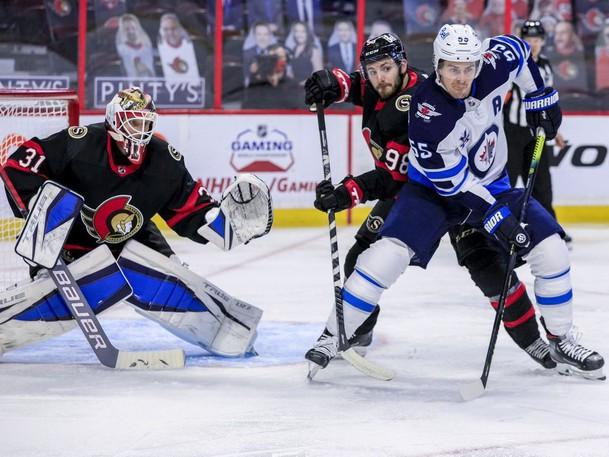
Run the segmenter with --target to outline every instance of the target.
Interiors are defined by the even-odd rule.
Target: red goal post
[[[43,138],[70,126],[79,124],[79,104],[76,92],[69,90],[14,90],[0,89],[0,167],[4,165],[9,156],[25,141],[35,136]],[[0,194],[0,290],[18,281],[27,277],[28,269],[25,263],[14,252],[14,244],[21,228],[22,220],[14,218],[8,202],[6,193],[3,188]]]

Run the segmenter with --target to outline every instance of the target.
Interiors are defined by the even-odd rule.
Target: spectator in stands
[[[503,0],[489,0],[486,9],[485,9],[479,22],[479,29],[483,38],[493,37],[504,33],[505,1]]]
[[[283,108],[287,109],[302,108],[302,90],[293,79],[287,74],[288,60],[288,54],[285,48],[279,44],[270,45],[264,55],[257,55],[251,65],[251,79],[250,84],[244,92],[244,99],[241,108],[248,109],[254,108],[261,109]]]
[[[477,24],[482,15],[484,8],[484,0],[448,0],[448,5],[442,17],[445,22],[461,24],[466,24],[473,25]]]
[[[321,0],[286,0],[286,14],[287,18],[290,23],[297,22],[303,22],[308,24],[311,31],[319,31],[321,27],[321,21],[322,17],[321,8]]]
[[[271,25],[267,23],[256,23],[250,30],[250,32],[244,43],[243,50],[243,59],[244,81],[245,87],[247,87],[250,81],[255,69],[252,65],[257,56],[267,54],[270,46],[275,44],[277,40],[273,34]]]
[[[598,34],[596,47],[595,51],[596,55],[596,87],[597,91],[607,91],[609,94],[609,16],[605,20],[603,30]]]
[[[171,13],[167,13],[162,16],[159,24],[158,49],[165,79],[169,81],[185,81],[198,82],[200,78],[195,49],[188,33],[184,28],[175,14]]]
[[[131,14],[125,14],[120,17],[116,37],[116,45],[117,51],[121,59],[126,76],[131,77],[150,77],[155,76],[153,61],[153,49],[150,39],[142,27],[137,17]]]
[[[369,33],[368,38],[376,37],[384,33],[393,33],[391,25],[386,21],[381,19],[377,19],[371,25]]]
[[[356,32],[353,24],[350,20],[342,19],[335,22],[333,33],[328,40],[328,64],[330,68],[340,68],[349,73],[354,71],[357,65],[356,46]]]
[[[247,12],[248,24],[250,27],[254,24],[261,23],[267,23],[270,27],[272,32],[276,33],[282,30],[282,9],[281,0],[247,0]]]
[[[223,30],[239,32],[244,29],[244,23],[243,19],[244,11],[244,0],[223,0]],[[215,26],[215,19],[216,15],[215,8],[216,4],[215,0],[208,1],[209,19],[211,30],[214,30]]]
[[[321,70],[323,66],[322,51],[319,41],[309,27],[308,23],[299,21],[292,24],[290,31],[286,39],[285,44],[286,48],[291,52],[290,66],[292,74],[296,82],[300,85],[304,85],[305,80],[315,71]]]
[[[440,5],[442,0],[403,0],[404,23],[407,36],[420,35],[425,35],[431,37],[436,35],[438,28],[438,23],[441,8]]]
[[[588,84],[586,72],[586,68],[582,44],[580,39],[576,34],[572,23],[567,21],[561,21],[556,25],[554,33],[554,46],[552,51],[548,53],[548,57],[553,66],[555,73],[555,87],[566,92],[586,92],[588,89]]]

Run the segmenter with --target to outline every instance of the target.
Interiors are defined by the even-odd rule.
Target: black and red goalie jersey
[[[197,233],[197,229],[206,223],[205,213],[218,205],[209,195],[199,181],[194,180],[186,169],[182,155],[171,145],[156,137],[152,137],[146,147],[146,158],[138,164],[132,162],[120,151],[103,123],[86,126],[71,127],[54,134],[45,139],[33,138],[23,144],[10,156],[5,165],[6,171],[22,200],[27,204],[45,180],[53,180],[83,196],[84,205],[64,247],[75,259],[105,242],[115,255],[119,254],[125,242],[132,237],[152,248],[157,248],[154,242],[157,233],[151,219],[157,212],[178,235],[203,243],[208,242]],[[15,214],[19,216],[18,208],[12,207]]]
[[[424,73],[408,68],[406,74],[408,81],[403,89],[399,90],[389,98],[383,100],[371,84],[363,78],[360,72],[348,74],[338,68],[331,71],[338,80],[341,91],[339,102],[345,101],[363,107],[362,122],[362,133],[374,159],[375,169],[355,177],[348,177],[343,182],[352,198],[352,206],[369,200],[393,198],[407,179],[408,153],[410,149],[408,131],[408,118],[411,97],[425,77]]]

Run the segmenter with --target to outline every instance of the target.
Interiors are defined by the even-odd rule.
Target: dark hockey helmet
[[[376,61],[378,61],[388,57],[392,58],[398,65],[404,60],[408,60],[405,49],[399,37],[395,33],[387,32],[378,36],[370,38],[363,45],[360,56],[360,61],[362,72],[367,79],[366,65]]]
[[[546,33],[541,21],[537,20],[526,20],[522,26],[521,31],[521,37],[525,38],[528,37],[534,37],[545,38]]]

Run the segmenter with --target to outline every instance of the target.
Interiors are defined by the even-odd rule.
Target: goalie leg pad
[[[0,348],[11,349],[66,332],[75,326],[71,312],[63,301],[47,271],[43,270],[33,279],[23,281],[0,293]],[[131,289],[107,246],[102,245],[70,264],[69,268],[93,310],[98,314],[131,294]]]
[[[273,222],[272,201],[268,187],[261,179],[251,174],[238,175],[232,184],[224,191],[221,202],[220,207],[209,211],[206,216],[208,223],[198,229],[198,234],[225,250],[229,250],[240,244],[247,243],[253,239],[266,235],[270,231]]]
[[[537,304],[544,319],[546,327],[552,334],[561,336],[566,334],[572,326],[572,289],[570,275],[570,266],[568,249],[565,243],[558,234],[554,234],[540,242],[526,257],[526,261],[530,265],[532,273],[535,277],[534,287]]]
[[[212,353],[227,357],[235,357],[242,356],[251,350],[256,336],[256,330],[263,311],[233,297],[180,264],[150,249],[134,240],[130,240],[125,246],[119,259],[119,264],[134,290],[134,295],[127,300],[140,314],[153,320],[181,339],[201,347]]]
[[[81,196],[51,181],[46,181],[39,191],[31,210],[28,215],[15,247],[15,252],[28,260],[46,268],[51,268],[55,266],[67,237],[83,203]]]

